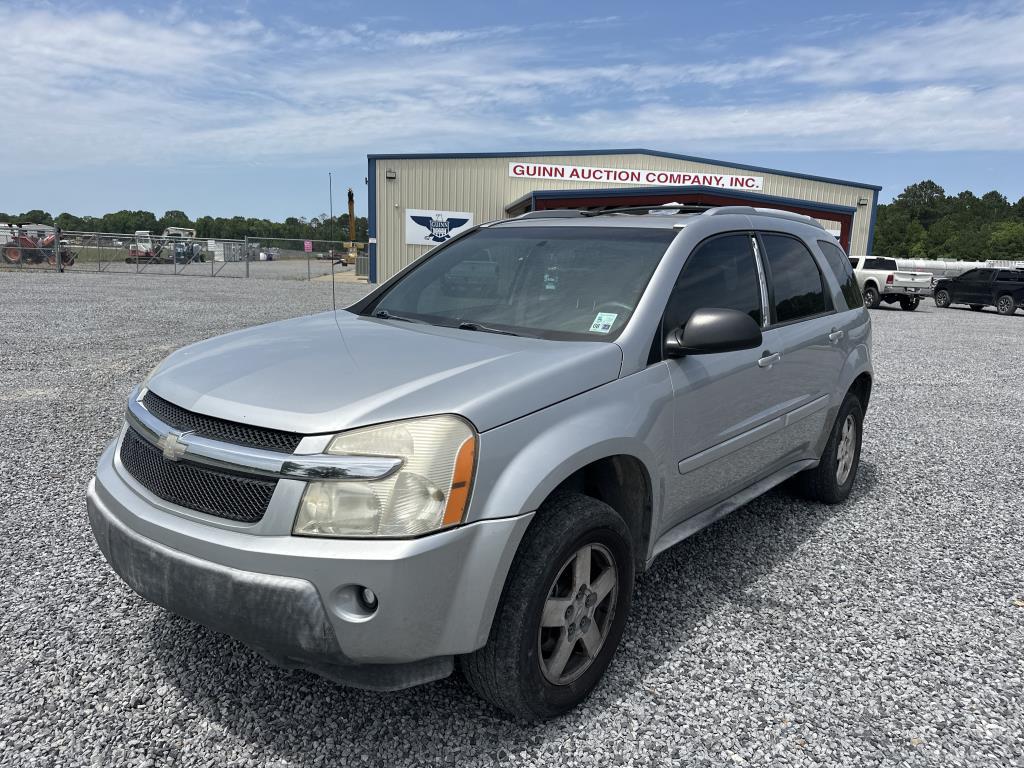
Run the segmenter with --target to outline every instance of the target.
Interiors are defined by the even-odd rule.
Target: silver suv
[[[392,690],[448,676],[456,664],[479,695],[521,718],[552,717],[576,705],[595,687],[616,650],[631,603],[634,580],[660,553],[783,481],[804,496],[831,504],[846,499],[854,482],[872,379],[870,322],[846,254],[813,219],[775,211],[733,206],[695,211],[680,206],[658,211],[547,212],[481,225],[442,244],[350,308],[243,330],[171,353],[131,394],[122,431],[103,454],[88,493],[88,511],[97,542],[116,573],[145,599],[242,641],[281,665],[307,668],[340,683]]]

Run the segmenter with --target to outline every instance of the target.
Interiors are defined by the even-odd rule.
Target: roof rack
[[[546,210],[530,211],[516,216],[515,219],[561,218],[572,218],[585,215],[589,212],[577,209],[544,209]]]
[[[515,218],[520,219],[594,217],[609,214],[645,214],[655,212],[682,214],[698,214],[710,216],[721,215],[749,215],[774,217],[811,225],[824,230],[824,224],[809,216],[779,209],[748,206],[731,205],[721,206],[672,203],[671,204],[623,206],[589,209],[549,209],[527,212]]]
[[[712,206],[688,204],[663,204],[659,205],[646,205],[624,206],[580,211],[581,215],[589,217],[617,213],[628,213],[643,214],[655,211],[674,211],[678,214],[689,213],[703,213],[709,210]]]
[[[727,215],[731,214],[748,215],[759,215],[785,219],[811,225],[824,230],[826,228],[819,221],[809,216],[779,209],[747,206],[721,206],[712,208],[706,211],[704,215]]]

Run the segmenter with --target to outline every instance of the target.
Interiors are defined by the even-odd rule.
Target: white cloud
[[[911,18],[904,27],[854,37],[856,19],[843,19],[845,40],[830,48],[802,46],[755,58],[693,62],[649,53],[641,62],[610,56],[597,63],[575,63],[571,39],[542,23],[520,30],[504,27],[442,30],[397,28],[394,20],[342,28],[311,26],[287,20],[273,23],[241,16],[215,23],[192,21],[177,6],[164,15],[113,12],[33,11],[17,14],[7,27],[0,53],[0,89],[18,104],[0,124],[0,163],[4,168],[296,161],[377,151],[479,149],[604,145],[669,147],[701,152],[768,149],[1024,149],[1024,85],[1017,82],[1024,65],[1024,9],[1016,4],[991,14]],[[575,27],[617,24],[615,17],[579,22]],[[38,30],[47,30],[45,47],[40,48]]]

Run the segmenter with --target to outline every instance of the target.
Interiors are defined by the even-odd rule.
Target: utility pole
[[[355,232],[355,197],[352,188],[349,187],[347,195],[348,201],[349,255],[354,261],[355,255],[355,241],[356,237]]]
[[[333,217],[333,190],[332,173],[329,171],[329,196],[330,226],[328,234],[329,239],[333,242],[333,228],[334,224]],[[333,260],[334,254],[333,245],[330,246],[330,255]]]

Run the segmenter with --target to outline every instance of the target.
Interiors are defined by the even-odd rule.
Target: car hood
[[[150,379],[149,387],[160,396],[188,410],[237,422],[307,434],[333,432],[374,423],[439,413],[460,413],[482,432],[617,378],[621,367],[621,350],[615,343],[550,341],[375,319],[340,310],[246,329],[190,345],[170,355]]]

